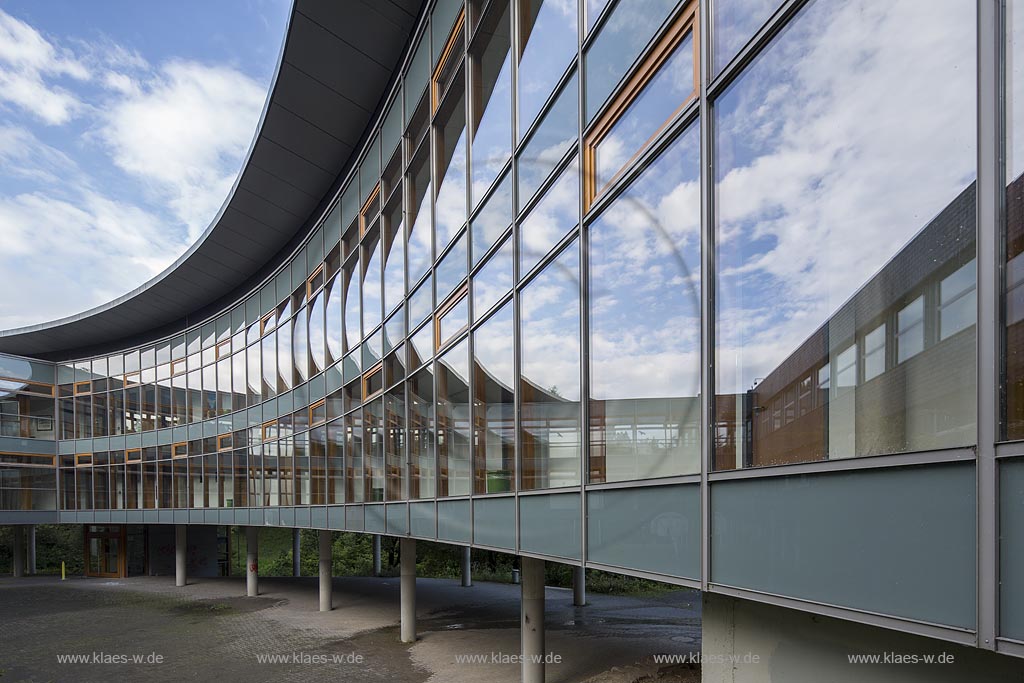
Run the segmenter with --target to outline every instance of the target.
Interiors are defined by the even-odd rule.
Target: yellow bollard
[[[62,581],[66,579],[66,572],[65,563],[66,562],[62,561],[61,570],[61,579]]]

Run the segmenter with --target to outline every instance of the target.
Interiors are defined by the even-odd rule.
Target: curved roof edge
[[[420,15],[424,0],[348,0],[336,3],[294,0],[268,95],[241,170],[218,213],[199,239],[164,271],[125,295],[87,311],[44,323],[0,331],[0,352],[61,361],[82,350],[109,347],[115,342],[181,329],[199,312],[208,311],[275,269],[282,253],[302,240],[359,156],[368,127],[379,115]]]

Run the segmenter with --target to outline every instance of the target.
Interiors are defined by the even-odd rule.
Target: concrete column
[[[381,576],[381,536],[376,534],[372,536],[373,577],[377,577]]]
[[[543,660],[545,647],[544,628],[544,561],[535,558],[521,557],[521,642],[523,659],[521,679],[523,683],[545,683],[545,664]]]
[[[20,525],[12,526],[13,539],[12,575],[17,578],[24,577],[25,560],[24,531]]]
[[[187,581],[186,571],[187,549],[187,526],[183,524],[179,524],[175,526],[175,576],[176,586],[181,587],[186,585]]]
[[[300,535],[300,531],[297,527],[292,530],[292,545],[293,577],[297,577],[301,576],[301,558]]]
[[[471,562],[471,548],[467,546],[462,549],[461,583],[462,587],[472,587]]]
[[[583,567],[573,567],[573,602],[574,606],[584,606],[586,603],[586,582],[585,571]]]
[[[400,591],[401,613],[401,641],[407,643],[415,642],[416,638],[416,601],[415,590],[416,568],[416,543],[414,539],[403,537],[400,541]]]
[[[36,550],[36,525],[28,525],[28,565],[27,569],[28,573],[33,575],[37,573]]]
[[[254,597],[258,596],[258,534],[259,528],[254,526],[250,526],[246,528],[247,549],[246,572],[246,588],[248,597]]]
[[[324,612],[332,610],[332,535],[330,530],[318,530],[319,550],[319,596],[320,600],[319,611]]]

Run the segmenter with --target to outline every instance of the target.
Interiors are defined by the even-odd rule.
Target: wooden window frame
[[[675,117],[697,97],[700,85],[700,40],[698,2],[692,0],[684,8],[664,33],[643,57],[642,61],[629,75],[626,81],[604,106],[585,136],[583,154],[583,175],[584,215],[590,209],[597,197],[623,175],[633,162],[640,156]],[[597,188],[596,167],[596,149],[674,52],[688,34],[692,35],[694,55],[693,64],[694,72],[693,77],[694,89],[673,112],[602,187]]]
[[[142,448],[132,448],[130,449],[126,449],[125,454],[125,464],[142,463]],[[132,454],[135,454],[134,458]]]
[[[268,442],[272,440],[275,440],[279,437],[274,437],[274,439],[270,439],[266,436],[269,428],[278,428],[278,421],[275,419],[262,423],[261,428],[261,442],[264,443]]]
[[[178,359],[171,362],[171,376],[174,377],[188,373],[187,372],[187,359]]]
[[[178,442],[172,444],[171,451],[172,459],[188,458],[188,449],[187,442]],[[179,448],[183,449],[184,452],[180,453],[178,451]]]
[[[432,118],[439,106],[441,96],[439,79],[442,72],[455,51],[456,41],[465,24],[466,14],[463,6],[447,38],[439,60],[432,73],[430,81],[430,96],[431,100],[430,115]]]
[[[93,463],[93,453],[75,453],[75,467],[91,467]]]
[[[267,325],[269,320],[273,319],[275,320],[274,327],[276,327],[276,305],[274,310],[266,314],[260,318],[260,337],[262,337],[266,334],[267,330]]]
[[[28,394],[38,396],[42,396],[55,397],[56,393],[55,386],[51,384],[23,379],[20,379],[0,376],[0,381],[10,382],[16,384],[20,384],[24,387],[13,391],[18,394]],[[24,388],[29,386],[46,388],[49,392],[36,391],[32,389]]]
[[[308,413],[309,425],[310,427],[321,424],[326,423],[326,399],[320,399],[320,400],[312,404],[308,408]],[[313,411],[320,407],[325,407],[325,416],[323,420],[318,421],[314,421],[313,416]]]
[[[124,387],[141,386],[141,371],[136,371],[131,373],[127,373],[124,375],[123,384]],[[134,380],[130,380],[131,376],[135,378]]]
[[[358,220],[359,226],[359,234],[360,240],[365,234],[367,229],[368,217],[372,208],[373,202],[379,198],[381,188],[379,180],[367,199],[360,208]]]
[[[234,449],[233,442],[233,433],[226,434],[218,435],[216,443],[217,452],[228,451]],[[223,441],[226,439],[230,440],[228,444],[224,446]]]
[[[306,286],[307,299],[311,301],[313,294],[323,289],[326,283],[326,277],[325,264],[321,263],[310,275],[307,279]],[[322,274],[324,282],[318,287],[313,287],[313,282],[318,274]]]
[[[363,373],[361,383],[362,394],[364,402],[383,393],[384,389],[383,372],[383,361],[380,361]],[[371,393],[368,392],[368,382],[370,378],[379,372],[382,377],[381,386],[382,386],[381,390]]]
[[[215,348],[216,350],[216,359],[220,360],[231,356],[231,340],[230,338],[226,340],[218,343]]]
[[[75,382],[73,388],[74,397],[75,396],[87,395],[92,393],[92,381],[83,381],[81,382]],[[85,390],[80,390],[81,385],[85,385]]]
[[[435,314],[433,322],[434,330],[434,345],[435,354],[439,351],[447,340],[441,340],[441,319],[468,296],[468,281],[459,286],[438,309]],[[469,324],[468,319],[466,325],[462,327],[449,338],[456,336],[464,330]]]

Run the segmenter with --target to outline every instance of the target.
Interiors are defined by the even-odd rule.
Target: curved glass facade
[[[978,602],[940,598],[987,580],[973,563],[925,551],[911,558],[895,538],[906,531],[926,548],[963,547],[971,558],[988,533],[960,510],[997,503],[977,496],[985,453],[1019,459],[1022,423],[1016,264],[1021,226],[1021,3],[1005,3],[1002,99],[978,100],[986,68],[977,34],[987,26],[975,3],[857,0],[666,2],[659,0],[446,0],[429,7],[362,155],[304,242],[259,287],[216,316],[139,347],[50,365],[0,357],[4,444],[2,509],[204,511],[249,508],[258,522],[388,532],[392,513],[411,535],[527,552],[713,588],[722,585],[973,632]],[[864,539],[859,554],[827,545],[826,523]],[[982,162],[990,123],[1007,163]],[[1008,633],[1024,621],[1024,606],[1001,604]],[[1006,573],[1024,565],[1024,552],[1004,541]],[[1011,506],[1000,513],[1007,529],[1024,523],[1024,513]],[[921,556],[934,558],[935,575],[918,582]],[[767,572],[742,553],[761,543]],[[878,510],[861,518],[858,505],[878,497]],[[1002,202],[986,217],[997,183]]]

